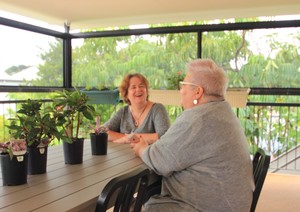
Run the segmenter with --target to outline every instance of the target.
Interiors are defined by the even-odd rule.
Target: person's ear
[[[204,93],[204,89],[203,88],[199,86],[196,91],[196,97],[195,95],[196,99],[200,99]]]

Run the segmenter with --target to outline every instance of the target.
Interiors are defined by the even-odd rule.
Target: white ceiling
[[[300,14],[300,0],[204,0],[112,0],[105,1],[101,0],[14,0],[0,0],[0,10],[9,12],[36,19],[46,22],[52,25],[63,26],[66,21],[70,22],[71,29],[81,29],[133,25],[178,22],[202,20],[208,20],[228,18],[248,18],[262,16],[289,15]]]

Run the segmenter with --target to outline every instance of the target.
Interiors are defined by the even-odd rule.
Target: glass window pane
[[[63,61],[62,40],[54,38],[54,37],[36,33],[0,25],[0,56],[1,60],[0,67],[0,86],[52,86],[63,87]]]
[[[245,87],[284,88],[296,88],[299,86],[300,78],[300,44],[299,40],[300,34],[300,28],[280,28],[276,29],[265,29],[245,30],[231,31],[213,32],[203,33],[203,42],[202,57],[212,58],[225,69],[229,76],[230,80],[229,87]]]
[[[108,38],[95,38],[80,40],[72,39],[73,55],[73,69],[72,82],[74,86],[91,88],[94,87],[100,89],[104,87],[118,87],[125,74],[129,73],[138,72],[146,76],[150,83],[150,87],[155,89],[168,87],[168,77],[171,73],[176,74],[184,69],[186,62],[197,57],[197,33],[177,33],[175,34],[152,35],[128,36]]]

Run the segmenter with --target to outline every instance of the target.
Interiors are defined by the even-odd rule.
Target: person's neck
[[[144,111],[148,103],[148,101],[143,102],[145,103],[137,104],[133,105],[133,103],[131,106],[132,110],[137,113]]]
[[[200,98],[198,102],[198,105],[204,104],[212,102],[215,102],[224,101],[224,98],[222,97],[208,96],[204,96]]]
[[[219,98],[213,97],[215,98],[207,98],[203,101],[204,105],[205,103],[216,102],[224,101],[224,98],[220,97]]]

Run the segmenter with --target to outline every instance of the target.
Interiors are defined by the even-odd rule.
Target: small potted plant
[[[181,106],[181,101],[180,94],[178,90],[180,90],[180,84],[179,82],[184,80],[185,76],[185,74],[180,71],[175,72],[177,73],[173,73],[168,74],[166,79],[167,81],[167,85],[166,89],[159,90],[151,89],[149,91],[149,98],[151,101],[161,103],[165,105],[177,106]]]
[[[10,142],[2,143],[0,143],[0,158],[2,174],[2,179],[3,185],[8,186],[21,185],[27,183],[27,171],[28,155],[26,151],[26,143],[24,139],[15,139],[11,138]]]
[[[60,139],[60,135],[58,130],[56,126],[56,117],[54,116],[54,112],[51,107],[46,107],[41,110],[42,103],[38,100],[34,100],[28,99],[25,103],[21,104],[21,108],[17,112],[17,116],[15,120],[12,120],[11,124],[7,126],[9,128],[11,136],[16,139],[21,138],[25,140],[26,142],[28,154],[28,174],[41,174],[45,173],[47,168],[47,164],[48,144],[56,138]]]
[[[77,88],[73,91],[64,90],[60,91],[56,91],[54,97],[54,106],[57,110],[57,125],[61,128],[60,133],[60,137],[63,142],[65,164],[78,164],[82,163],[83,159],[83,150],[84,146],[83,143],[85,138],[81,137],[79,131],[84,119],[93,120],[95,112],[94,106],[88,104],[88,99],[87,95],[81,92]]]
[[[119,96],[119,92],[118,88],[103,87],[95,88],[97,87],[93,87],[91,88],[87,87],[84,89],[80,91],[88,96],[90,105],[91,104],[109,104],[116,105],[120,100]]]
[[[94,128],[93,126],[93,131],[91,134],[90,132],[91,146],[92,155],[106,155],[107,153],[107,145],[108,139],[107,128],[103,126],[100,125],[100,116],[97,116],[96,119],[96,124]]]

